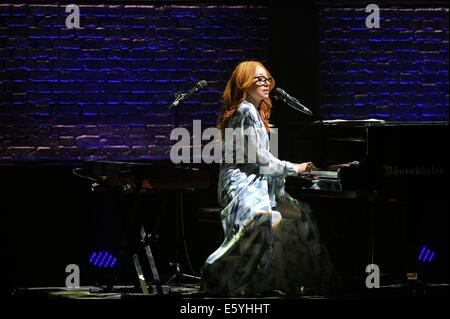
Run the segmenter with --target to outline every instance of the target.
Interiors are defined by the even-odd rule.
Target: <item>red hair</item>
[[[241,104],[247,97],[245,91],[247,89],[254,83],[254,79],[256,68],[259,66],[264,69],[269,78],[270,74],[266,68],[259,61],[243,61],[234,70],[230,78],[227,83],[223,94],[224,104],[217,121],[217,127],[223,132],[229,120]],[[272,104],[270,99],[263,99],[259,105],[255,105],[267,131],[270,132],[269,117],[270,117]],[[272,80],[268,89],[272,90],[276,84]]]

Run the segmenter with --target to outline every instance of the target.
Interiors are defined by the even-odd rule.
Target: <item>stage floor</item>
[[[170,285],[163,285],[165,295],[158,295],[152,285],[149,285],[149,295],[144,294],[135,286],[116,286],[108,289],[104,287],[94,286],[85,286],[73,289],[62,287],[27,287],[15,289],[12,294],[12,299],[140,299],[144,298],[171,299],[224,299],[203,295],[199,293],[199,283],[175,283]],[[312,293],[304,292],[297,295],[287,295],[277,291],[268,294],[251,296],[245,296],[244,298],[271,299],[448,299],[448,283],[432,284],[427,284],[416,283],[412,284],[399,284],[383,286],[371,289],[360,289],[352,291],[344,291],[335,293],[331,295],[320,295]],[[228,297],[227,299],[241,299],[244,297]]]

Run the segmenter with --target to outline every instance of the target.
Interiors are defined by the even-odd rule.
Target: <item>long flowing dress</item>
[[[296,166],[288,161],[279,160],[269,152],[269,135],[254,104],[244,100],[226,126],[235,130],[236,138],[224,138],[223,149],[225,154],[233,153],[233,159],[221,164],[218,185],[218,200],[223,209],[221,213],[221,220],[225,238],[221,246],[208,257],[202,269],[202,279],[200,292],[209,295],[232,296],[245,296],[280,291],[290,294],[299,294],[304,287],[317,290],[326,285],[327,278],[333,271],[326,249],[319,240],[319,232],[311,214],[310,206],[293,198],[284,190],[285,178],[297,174]],[[244,153],[244,162],[238,161],[239,151]],[[252,148],[257,153],[251,158]],[[239,139],[246,143],[237,143]]]

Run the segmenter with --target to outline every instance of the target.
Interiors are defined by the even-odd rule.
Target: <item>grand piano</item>
[[[419,273],[419,279],[439,280],[448,278],[448,257],[435,261],[433,270],[423,268],[424,264],[418,260],[419,251],[424,245],[440,251],[442,257],[448,249],[447,237],[448,181],[448,123],[388,123],[377,120],[360,121],[325,121],[292,123],[285,134],[288,138],[278,137],[286,142],[279,147],[287,151],[279,156],[294,162],[313,161],[319,169],[317,172],[287,179],[286,190],[293,196],[311,203],[319,221],[319,227],[340,272],[350,281],[364,285],[365,266],[371,263],[379,265],[386,282],[405,279],[408,273]]]

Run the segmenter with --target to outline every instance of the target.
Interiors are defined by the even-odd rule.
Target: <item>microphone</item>
[[[175,94],[175,101],[170,105],[169,109],[170,109],[177,106],[186,99],[188,98],[199,91],[200,90],[206,88],[208,84],[207,81],[203,80],[202,80],[198,82],[192,89],[185,93],[179,93],[179,92]]]
[[[285,91],[280,88],[276,88],[274,97],[276,100],[280,100],[297,110],[308,115],[312,116],[313,114],[307,107],[302,104],[295,98],[286,93]]]

